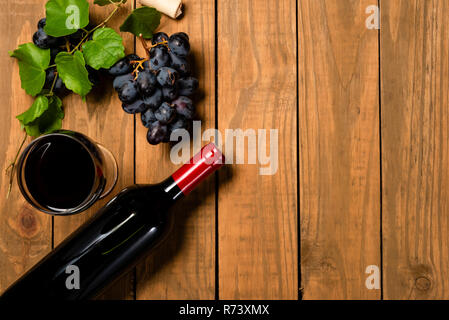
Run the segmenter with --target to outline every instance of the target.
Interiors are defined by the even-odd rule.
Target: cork
[[[182,13],[182,1],[180,0],[139,0],[139,2],[143,5],[155,8],[156,9],[160,12],[165,14],[170,17],[174,19],[178,18]]]

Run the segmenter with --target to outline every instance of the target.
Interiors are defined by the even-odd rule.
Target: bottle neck
[[[184,196],[184,195],[182,191],[178,186],[172,176],[170,176],[170,177],[163,181],[160,185],[162,189],[170,200],[174,202],[178,200]]]
[[[199,185],[204,180],[218,169],[224,164],[224,156],[212,142],[201,149],[201,151],[192,158],[189,162],[185,164],[179,169],[168,179],[164,183],[164,191],[177,199],[183,195],[187,195]]]

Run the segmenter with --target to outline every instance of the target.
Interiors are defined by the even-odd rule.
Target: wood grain
[[[378,54],[378,31],[365,28],[365,8],[373,3],[369,0],[356,1],[348,0],[306,0],[298,2],[299,77],[300,194],[301,248],[301,276],[304,299],[379,299],[381,290],[369,290],[365,287],[366,267],[370,265],[380,266],[380,188]]]
[[[449,156],[449,128],[448,124],[449,112],[449,67],[448,56],[449,46],[448,17],[449,1],[385,1],[381,0],[382,22],[381,43],[382,97],[382,131],[383,197],[383,226],[384,298],[389,299],[449,299],[449,240],[447,236],[449,225],[449,172],[448,168]]]
[[[218,129],[225,136],[225,129],[268,129],[267,144],[270,140],[270,129],[278,129],[278,141],[279,167],[275,175],[260,175],[258,164],[235,164],[220,172],[219,200],[218,204],[219,228],[219,299],[298,299],[297,234],[297,215],[296,92],[296,20],[295,0],[280,0],[275,3],[267,0],[219,0],[218,5]],[[268,144],[267,152],[275,152]],[[225,151],[229,161],[229,149]]]
[[[275,175],[259,175],[260,164],[233,164],[221,169],[217,199],[213,176],[174,208],[177,221],[168,241],[130,273],[111,286],[99,299],[214,299],[216,289],[220,299],[297,299],[299,288],[303,299],[380,299],[382,290],[368,290],[365,285],[367,265],[383,265],[383,299],[449,299],[449,240],[444,232],[449,228],[449,125],[449,61],[448,0],[381,0],[382,27],[381,32],[365,28],[366,8],[377,2],[368,0],[280,0],[276,2],[265,0],[185,0],[185,15],[180,21],[163,17],[159,30],[169,33],[184,31],[190,36],[195,74],[200,80],[201,93],[196,98],[198,118],[202,120],[202,131],[215,127],[216,109],[219,129],[225,140],[225,129],[279,129],[279,167]],[[112,194],[85,213],[69,217],[52,217],[32,209],[22,197],[15,182],[10,198],[6,199],[8,181],[4,171],[14,157],[23,136],[15,116],[28,108],[33,100],[21,89],[17,61],[8,57],[7,51],[31,40],[37,21],[45,15],[44,0],[0,1],[0,34],[5,35],[1,40],[0,63],[3,73],[0,82],[1,107],[0,148],[0,293],[52,249],[52,239],[55,247],[123,187],[135,183],[156,183],[168,176],[180,166],[170,162],[170,145],[149,146],[140,118],[125,114],[109,80],[104,78],[102,84],[84,102],[74,94],[63,99],[66,116],[62,127],[84,133],[113,152],[119,165],[119,182]],[[136,2],[128,1],[125,8],[108,24],[117,30]],[[92,6],[92,20],[101,21],[113,8]],[[134,37],[123,33],[128,54],[134,51]],[[208,143],[197,137],[194,142],[199,146]],[[297,255],[299,234],[301,257]],[[300,231],[296,224],[299,209]],[[144,55],[138,43],[138,54]]]
[[[52,237],[51,230],[51,217],[39,212],[26,203],[20,192],[15,179],[10,197],[6,199],[9,181],[9,177],[5,174],[5,170],[14,159],[24,134],[20,129],[20,122],[14,117],[29,108],[34,100],[21,89],[17,60],[8,56],[8,50],[15,50],[19,44],[30,42],[38,21],[44,14],[44,8],[41,0],[31,0],[21,1],[5,0],[0,2],[0,31],[3,35],[0,41],[0,66],[3,74],[0,80],[0,94],[3,102],[0,112],[2,123],[0,127],[0,271],[0,294],[4,290],[51,250]]]
[[[134,162],[134,120],[132,116],[126,114],[121,107],[121,103],[112,87],[111,79],[104,77],[99,87],[95,89],[88,95],[86,104],[78,95],[72,94],[63,100],[64,109],[66,114],[63,124],[63,128],[80,132],[100,143],[113,153],[116,159],[119,170],[119,179],[115,188],[106,198],[98,202],[87,211],[73,216],[59,217],[54,217],[54,245],[58,244],[90,217],[119,191],[126,186],[133,184],[134,176],[133,170]],[[129,299],[134,297],[133,274],[130,273],[108,290],[102,298],[109,299]],[[90,11],[91,21],[99,23],[105,19],[113,9],[113,7],[99,7],[91,2]],[[108,25],[118,31],[118,27],[132,10],[132,1],[128,1],[126,5],[121,8],[118,14],[111,19]],[[134,37],[128,33],[121,33],[124,40],[124,45],[128,53],[134,52]]]
[[[215,290],[215,203],[214,180],[212,176],[187,197],[179,203],[173,212],[176,220],[174,228],[167,242],[137,268],[137,299],[213,299]],[[187,0],[184,3],[185,16],[179,20],[173,20],[163,16],[159,30],[171,34],[175,32],[186,32],[190,37],[192,65],[193,73],[199,80],[201,92],[196,99],[197,118],[202,120],[202,130],[215,127],[215,63],[214,0],[193,1]],[[140,117],[136,117],[136,182],[143,184],[157,183],[171,175],[179,166],[173,164],[170,160],[170,146],[167,144],[156,146],[149,145],[146,139],[147,130],[141,123]],[[145,55],[138,42],[138,52],[141,56]],[[197,145],[206,144],[199,139],[194,140]]]

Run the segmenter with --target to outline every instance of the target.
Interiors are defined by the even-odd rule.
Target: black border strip
[[[133,118],[133,153],[134,151],[133,158],[133,183],[136,184],[136,131],[136,115],[134,115]],[[131,283],[132,281],[132,288],[133,300],[137,300],[137,266],[133,267]],[[133,51],[135,54],[137,49],[136,46],[136,38],[134,35],[133,40]],[[137,2],[138,1],[134,0],[133,5],[133,11],[137,6]]]
[[[380,273],[381,281],[381,295],[380,299],[383,300],[384,298],[383,273],[383,177],[382,166],[383,168],[382,159],[382,90],[381,55],[381,29],[379,29],[378,32],[378,58],[379,64],[378,64],[379,98],[379,144],[380,184],[380,240]],[[381,28],[381,0],[378,0],[379,15],[380,23],[380,28]]]
[[[297,166],[296,170],[297,188],[296,193],[297,191],[297,266],[298,288],[298,300],[302,300],[302,294],[301,263],[301,243],[300,230],[301,232],[300,223],[300,169],[300,162],[299,121],[299,24],[298,20],[299,16],[299,8],[298,1],[296,1],[296,19],[295,23],[296,27],[296,87],[296,156]]]
[[[217,171],[215,174],[215,300],[219,300],[219,224],[219,208],[218,204],[219,190],[219,174]],[[218,131],[218,65],[218,0],[215,0],[214,3],[214,41],[215,79],[215,127]]]

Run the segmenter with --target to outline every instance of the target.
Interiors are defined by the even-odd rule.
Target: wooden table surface
[[[448,178],[449,148],[449,0],[185,0],[186,14],[179,22],[163,17],[160,29],[168,33],[184,31],[190,35],[196,71],[203,96],[197,107],[203,130],[216,127],[223,134],[225,129],[278,129],[279,168],[275,175],[259,175],[259,165],[249,164],[229,165],[176,206],[178,220],[167,244],[109,288],[102,299],[424,299],[449,298],[449,182]],[[87,97],[86,104],[74,94],[64,99],[66,117],[62,127],[85,133],[111,150],[119,161],[120,177],[114,193],[132,183],[156,183],[178,168],[169,159],[170,146],[149,146],[145,140],[146,132],[139,119],[124,113],[109,82]],[[36,211],[26,204],[15,183],[10,198],[6,201],[7,175],[0,174],[0,292],[45,255],[106,202],[102,200],[86,213],[68,217],[52,217]],[[31,39],[37,22],[44,14],[44,0],[4,0],[0,2],[1,66],[0,95],[3,102],[0,108],[0,168],[3,173],[13,157],[23,136],[16,115],[28,108],[32,100],[20,87],[17,62],[6,52]],[[380,4],[381,30],[368,29],[366,7]],[[380,288],[367,289],[368,266],[380,270]],[[128,1],[125,8],[109,25],[117,28],[136,3]],[[136,40],[127,33],[124,43],[129,53],[135,50]],[[111,9],[95,7],[94,18],[105,17]]]

